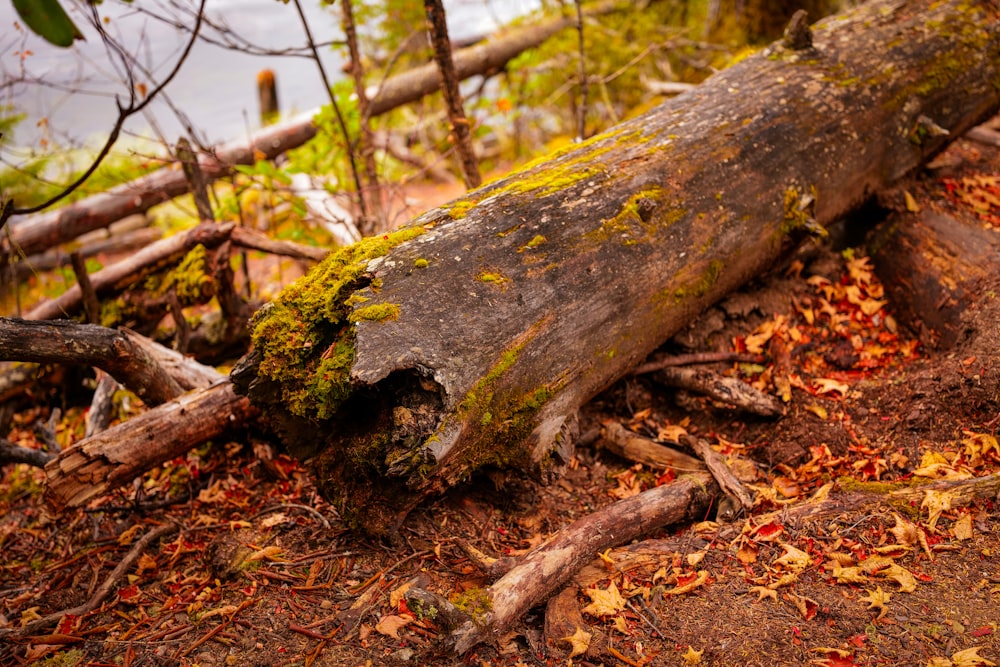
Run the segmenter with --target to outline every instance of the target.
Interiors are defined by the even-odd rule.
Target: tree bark
[[[307,280],[284,292],[255,317],[254,350],[232,373],[237,387],[265,410],[292,450],[312,460],[321,490],[371,532],[389,531],[415,503],[488,465],[542,467],[573,453],[568,425],[578,406],[627,372],[706,307],[771,266],[791,248],[939,152],[949,140],[993,113],[1000,103],[1000,23],[991,3],[880,0],[818,24],[810,47],[794,51],[777,43],[644,115],[417,218],[410,227],[332,254]]]
[[[144,212],[189,191],[189,184],[175,162],[162,169],[108,191],[40,215],[22,219],[12,219],[9,224],[10,239],[0,238],[0,257],[9,255],[11,244],[26,256],[39,253],[132,214]],[[271,159],[305,143],[317,135],[313,119],[319,108],[288,121],[264,128],[254,134],[248,142],[236,141],[199,156],[199,165],[206,183],[228,175],[235,165],[252,165],[259,159]],[[461,79],[496,72],[512,59],[524,51],[538,46],[562,30],[573,25],[574,19],[559,17],[511,31],[495,39],[457,51],[454,55],[456,74]],[[367,115],[373,117],[417,100],[439,89],[440,77],[436,64],[431,63],[387,79],[379,85],[370,87]],[[605,14],[625,5],[616,1],[600,3],[585,11],[589,15]]]
[[[482,181],[477,160],[472,144],[472,135],[470,125],[464,110],[463,99],[459,86],[459,80],[452,55],[452,48],[448,33],[444,6],[442,0],[424,0],[425,12],[432,45],[442,82],[442,90],[445,100],[452,135],[459,158],[463,178],[467,189],[478,187]]]

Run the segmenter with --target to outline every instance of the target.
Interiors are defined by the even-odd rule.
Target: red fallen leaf
[[[866,633],[860,633],[852,636],[848,638],[848,643],[849,643],[857,647],[863,647],[866,642],[869,639]]]
[[[755,530],[753,532],[754,537],[764,540],[775,540],[784,530],[782,525],[774,521],[765,524],[761,525]]]
[[[71,635],[76,631],[78,626],[79,615],[65,614],[62,617],[56,628],[56,634]]]
[[[118,592],[119,599],[125,602],[131,602],[137,599],[142,594],[137,584],[133,584],[122,588]]]
[[[674,469],[668,468],[663,474],[656,478],[655,482],[655,486],[660,486],[676,480],[676,473]]]
[[[676,583],[678,588],[691,583],[698,578],[698,573],[694,572],[687,573],[678,575]]]
[[[925,582],[929,582],[933,581],[933,577],[928,574],[914,573],[914,576],[919,580]]]
[[[976,637],[981,637],[991,635],[993,632],[993,628],[989,626],[982,626],[970,632],[971,636]]]

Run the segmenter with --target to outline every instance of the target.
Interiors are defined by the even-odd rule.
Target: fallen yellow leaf
[[[374,629],[381,634],[394,638],[399,638],[398,631],[414,620],[412,618],[389,614],[383,617],[376,625]]]
[[[770,598],[776,602],[777,602],[777,591],[773,589],[763,586],[754,586],[749,589],[749,593],[757,593],[758,596],[757,601],[759,602],[765,598]]]
[[[995,667],[996,663],[979,656],[978,652],[983,647],[971,647],[955,652],[951,657],[952,663],[957,667],[971,667],[976,666]]]
[[[687,665],[697,665],[701,663],[701,659],[705,649],[700,650],[696,650],[691,646],[689,644],[688,650],[682,656],[682,658]]]
[[[625,606],[625,601],[614,582],[611,582],[607,589],[586,588],[582,590],[586,595],[591,598],[592,602],[583,608],[582,611],[596,617],[602,617],[613,616],[620,612]]]
[[[891,600],[891,594],[883,591],[879,585],[874,591],[868,589],[867,595],[859,598],[860,601],[868,603],[868,609],[875,609],[879,610],[878,618],[882,618],[887,611],[886,604]]]
[[[592,633],[588,633],[578,626],[573,635],[562,637],[561,641],[567,642],[572,646],[569,658],[584,654],[589,647],[592,637]]]
[[[781,543],[782,548],[786,551],[783,555],[773,562],[777,565],[781,565],[787,569],[793,571],[800,571],[804,569],[811,563],[811,559],[807,553],[791,545],[785,543]]]
[[[878,572],[877,575],[896,581],[900,586],[900,592],[913,592],[916,588],[916,578],[908,570],[897,564],[893,563],[890,567]]]
[[[961,540],[967,540],[973,537],[972,517],[971,514],[965,514],[954,522],[952,529],[956,539]]]

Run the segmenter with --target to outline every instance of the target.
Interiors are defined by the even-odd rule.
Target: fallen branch
[[[669,468],[679,472],[702,472],[707,469],[701,460],[628,431],[621,424],[612,421],[605,424],[602,430],[601,446],[619,456],[631,461],[658,468]]]
[[[235,225],[231,224],[202,223],[188,231],[156,242],[144,248],[127,259],[89,275],[96,294],[101,295],[133,285],[152,273],[176,262],[200,243],[207,248],[214,248],[228,239]],[[77,284],[58,297],[40,304],[25,315],[25,319],[45,320],[71,316],[80,308],[82,303],[82,291]]]
[[[717,452],[705,440],[688,435],[683,435],[679,437],[680,443],[691,448],[705,463],[713,477],[727,496],[734,499],[745,512],[753,507],[753,500],[749,493],[743,485],[736,477],[723,457]]]
[[[57,511],[67,507],[79,507],[91,499],[127,482],[164,461],[185,454],[190,448],[220,435],[229,427],[243,424],[258,413],[246,399],[235,395],[229,380],[222,380],[206,388],[195,390],[80,442],[62,452],[46,466],[47,485],[46,499]]]
[[[672,367],[659,370],[652,376],[656,381],[667,386],[693,391],[729,405],[740,408],[750,413],[766,417],[781,416],[785,411],[779,400],[760,391],[736,378],[729,378],[704,369],[681,368]]]
[[[490,586],[470,597],[471,614],[457,609],[449,603],[424,591],[410,591],[405,594],[419,605],[438,604],[449,610],[453,623],[447,642],[457,654],[462,654],[482,642],[494,640],[505,631],[524,613],[550,595],[598,552],[628,542],[665,526],[699,517],[706,511],[718,490],[708,473],[693,473],[675,481],[614,503],[575,522],[529,553],[521,562]]]
[[[150,405],[160,404],[179,396],[184,390],[149,353],[148,347],[135,342],[142,336],[126,330],[116,330],[94,325],[61,320],[45,322],[0,318],[0,360],[45,363],[82,364],[100,368],[104,370]]]

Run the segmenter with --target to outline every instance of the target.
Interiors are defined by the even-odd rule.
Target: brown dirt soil
[[[717,364],[715,368],[780,395],[783,377],[790,382],[786,415],[777,419],[756,418],[707,399],[660,386],[648,375],[625,379],[594,400],[581,417],[586,437],[572,463],[548,483],[507,472],[483,475],[411,513],[391,545],[352,534],[298,466],[252,429],[193,452],[83,510],[50,517],[41,498],[41,472],[19,465],[5,467],[0,494],[0,627],[14,628],[89,600],[143,534],[173,522],[179,529],[146,549],[95,611],[0,642],[0,664],[9,665],[515,665],[968,665],[1000,663],[1000,505],[996,483],[971,500],[944,493],[896,497],[922,475],[959,480],[998,474],[1000,463],[997,441],[1000,303],[987,285],[966,317],[966,333],[951,350],[924,350],[883,316],[867,319],[835,302],[823,285],[853,285],[847,263],[825,243],[797,255],[797,261],[718,305],[664,348],[669,353],[733,349],[733,342],[750,347],[755,333],[772,331],[764,365]],[[727,523],[710,515],[694,526],[676,526],[598,558],[556,598],[532,610],[501,640],[453,658],[440,644],[442,629],[430,618],[416,619],[396,597],[408,582],[451,598],[489,584],[459,545],[464,543],[494,557],[522,554],[574,520],[669,477],[618,458],[602,448],[594,429],[611,418],[648,437],[667,437],[679,427],[711,442],[758,495],[752,512]],[[947,154],[954,173],[1000,173],[998,153],[962,141]],[[942,196],[939,175],[928,171],[906,186],[922,204],[966,215]],[[33,444],[32,424],[47,417],[47,407],[19,411],[9,440]],[[602,615],[591,594],[613,585],[625,596]],[[866,278],[870,298],[878,299],[878,280]]]

